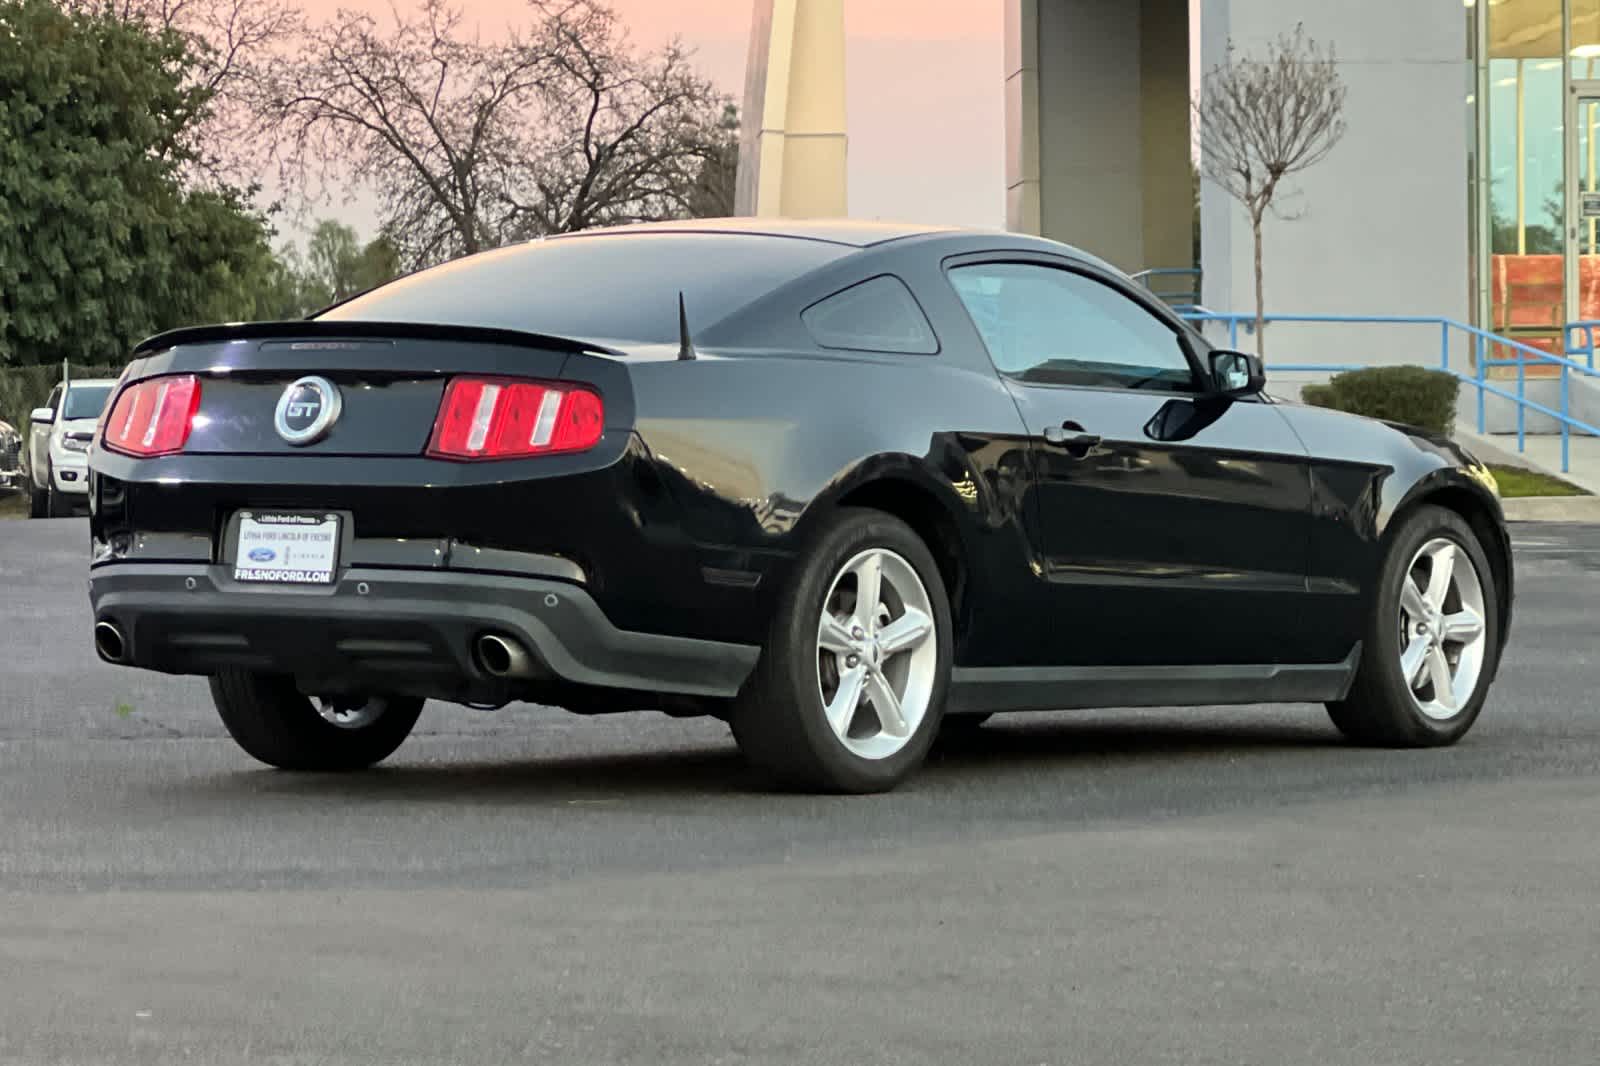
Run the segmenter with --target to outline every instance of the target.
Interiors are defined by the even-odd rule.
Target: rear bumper
[[[516,639],[534,655],[541,680],[612,689],[722,698],[734,696],[756,663],[758,647],[628,631],[615,628],[584,589],[559,580],[431,571],[351,567],[328,587],[265,587],[234,582],[227,567],[202,564],[110,563],[92,568],[89,583],[95,621],[112,621],[123,633],[125,664],[178,674],[210,674],[228,668],[293,674],[299,678],[355,684],[365,680],[472,702],[511,698],[506,682],[482,672],[471,650],[476,637],[491,632]]]

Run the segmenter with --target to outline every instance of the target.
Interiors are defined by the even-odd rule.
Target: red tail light
[[[599,442],[603,432],[604,414],[601,396],[584,386],[545,383],[509,378],[454,378],[447,385],[428,447],[429,456],[466,460],[516,458],[587,450]]]
[[[134,456],[147,457],[176,453],[182,450],[190,434],[193,419],[201,400],[201,384],[193,374],[151,378],[140,382],[120,392],[105,424],[104,444],[110,449]]]
[[[96,421],[95,432],[95,439],[103,441],[105,428],[112,410],[112,404],[109,400],[102,405]],[[111,390],[110,394],[112,398],[118,396],[132,369],[132,364],[130,363],[123,368]]]

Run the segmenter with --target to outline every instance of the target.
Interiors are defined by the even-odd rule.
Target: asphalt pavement
[[[1431,752],[1371,752],[1343,745],[1319,707],[1122,711],[1003,717],[891,796],[842,799],[766,794],[742,766],[724,726],[644,714],[587,720],[540,708],[486,713],[429,704],[416,735],[377,772],[349,777],[283,775],[256,766],[225,737],[203,682],[106,667],[90,651],[83,519],[0,523],[0,1063],[464,1063],[950,1063],[1577,1064],[1600,1058],[1600,697],[1600,527],[1516,527],[1519,595],[1510,651],[1483,719],[1460,746]]]

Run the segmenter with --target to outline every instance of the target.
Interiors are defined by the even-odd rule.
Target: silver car
[[[10,423],[0,420],[0,496],[22,488],[26,480],[22,460],[22,437]]]

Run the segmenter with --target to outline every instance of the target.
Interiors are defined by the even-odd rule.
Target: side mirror
[[[1260,394],[1265,386],[1264,366],[1258,356],[1236,351],[1219,349],[1211,352],[1208,358],[1214,388],[1218,394],[1230,397],[1246,397]]]
[[[40,407],[32,410],[30,416],[30,422],[37,424],[52,424],[55,419],[53,408],[48,407]]]

